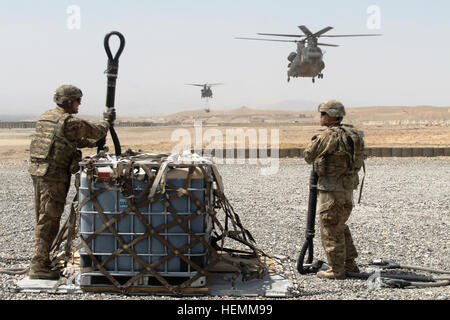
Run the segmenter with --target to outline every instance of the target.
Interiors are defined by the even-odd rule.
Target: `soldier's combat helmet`
[[[82,91],[78,88],[72,85],[62,85],[56,89],[53,99],[56,104],[61,105],[69,104],[77,99],[82,97],[83,96]]]
[[[334,100],[329,100],[320,104],[317,111],[326,113],[328,116],[333,117],[342,118],[346,115],[344,106],[341,102]]]

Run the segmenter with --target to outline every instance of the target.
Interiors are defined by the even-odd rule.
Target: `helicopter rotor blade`
[[[280,34],[264,33],[256,33],[259,35],[266,35],[275,36],[292,37],[306,37],[305,35],[301,35],[285,34]]]
[[[304,25],[300,25],[302,26],[298,26],[298,27],[305,35],[309,37],[313,37],[314,36],[312,32]]]
[[[203,87],[205,85],[201,84],[185,84],[188,85],[199,86]]]
[[[222,85],[224,84],[222,83],[214,83],[210,84],[206,84],[209,86]]]
[[[338,45],[332,44],[318,43],[316,44],[322,46],[338,47],[340,46]]]
[[[383,34],[355,34],[351,35],[325,35],[321,37],[352,37],[369,36],[380,36]]]
[[[271,39],[255,38],[247,38],[237,37],[235,39],[253,40],[255,40],[269,41],[286,42],[293,42],[295,43],[300,42],[302,41],[292,40],[283,40]]]
[[[314,37],[321,37],[321,35],[331,30],[332,29],[334,28],[330,26],[329,26],[325,28],[324,28],[321,30],[317,32],[312,35]]]

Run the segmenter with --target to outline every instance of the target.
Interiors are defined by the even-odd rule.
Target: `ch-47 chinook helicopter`
[[[223,84],[221,83],[216,83],[210,84],[207,83],[203,84],[186,84],[189,85],[198,86],[202,87],[201,92],[201,98],[212,98],[213,94],[212,93],[211,87],[214,86]]]
[[[319,46],[324,46],[337,47],[339,45],[322,43],[318,43],[318,37],[348,37],[371,36],[379,36],[382,34],[364,34],[342,35],[322,35],[334,28],[329,26],[313,34],[306,26],[302,25],[298,27],[305,35],[280,34],[264,33],[256,33],[260,35],[291,37],[305,38],[300,40],[284,40],[272,39],[250,38],[237,38],[235,39],[256,40],[268,41],[289,42],[293,42],[297,44],[297,48],[296,52],[291,52],[287,58],[289,60],[287,76],[288,75],[287,81],[289,82],[290,77],[311,77],[314,84],[316,78],[314,77],[323,78],[322,70],[326,67],[323,60],[323,53]]]
[[[210,84],[206,83],[204,84],[186,84],[189,85],[198,86],[202,87],[201,92],[201,98],[206,98],[207,103],[208,101],[209,100],[207,99],[212,98],[213,94],[211,88],[212,86],[221,85],[223,84],[221,83],[214,83]],[[206,112],[210,112],[210,109],[208,105],[204,108]]]

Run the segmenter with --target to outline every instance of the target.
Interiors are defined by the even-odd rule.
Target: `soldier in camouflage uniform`
[[[318,110],[321,114],[320,119],[321,125],[328,127],[314,137],[304,152],[306,162],[313,165],[315,171],[319,177],[317,186],[318,192],[318,212],[321,230],[321,239],[327,258],[330,269],[318,272],[317,277],[331,279],[345,279],[345,271],[354,272],[359,272],[355,260],[358,255],[348,226],[346,222],[350,216],[353,206],[353,190],[357,188],[359,181],[358,172],[363,165],[364,157],[364,148],[363,133],[350,125],[340,124],[345,114],[345,109],[341,102],[330,100],[319,105]]]
[[[95,147],[97,141],[106,136],[108,129],[115,119],[115,111],[104,112],[104,121],[96,124],[71,116],[77,113],[81,101],[82,93],[80,89],[70,85],[63,85],[56,90],[54,97],[57,107],[47,111],[40,116],[36,124],[36,132],[32,139],[30,147],[30,163],[29,172],[32,178],[35,195],[36,224],[34,234],[35,241],[34,254],[31,261],[29,275],[30,279],[59,279],[59,270],[51,270],[49,256],[51,246],[59,230],[60,219],[64,209],[66,199],[70,185],[71,175],[79,170],[78,164],[81,159],[81,152],[77,148]]]

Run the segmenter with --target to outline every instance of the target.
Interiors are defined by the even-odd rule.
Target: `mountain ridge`
[[[140,121],[176,123],[191,122],[198,120],[206,121],[208,123],[224,123],[289,122],[297,121],[301,122],[310,121],[316,121],[318,117],[317,109],[303,110],[278,110],[255,108],[250,108],[246,106],[242,106],[237,108],[228,110],[222,109],[212,109],[207,113],[204,109],[196,109],[186,110],[159,117],[130,117],[121,115],[121,110],[117,109],[117,121],[128,121],[135,122]],[[441,120],[446,121],[450,120],[450,107],[432,106],[420,105],[422,106],[365,106],[350,108],[346,108],[346,119],[356,121],[375,121],[398,120]],[[21,115],[0,115],[0,121],[35,121],[37,116],[23,114]],[[97,116],[80,114],[79,117],[87,120],[96,121],[101,119],[101,115]]]

